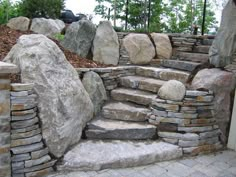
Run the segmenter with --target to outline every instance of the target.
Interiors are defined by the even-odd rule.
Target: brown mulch
[[[9,28],[5,25],[0,25],[0,61],[2,61],[6,56],[11,49],[16,43],[18,38],[22,35],[26,34],[30,34],[34,33],[32,31],[22,32],[17,30],[13,30]],[[64,53],[68,61],[76,68],[93,68],[102,67],[106,67],[109,65],[100,64],[91,60],[83,58],[72,52],[62,47],[57,40],[53,39],[53,40],[60,48]]]

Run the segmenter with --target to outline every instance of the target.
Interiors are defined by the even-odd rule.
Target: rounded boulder
[[[162,99],[170,100],[175,101],[182,101],[184,97],[186,92],[186,88],[184,84],[179,81],[175,80],[170,80],[164,84],[159,90],[158,92],[158,96]]]

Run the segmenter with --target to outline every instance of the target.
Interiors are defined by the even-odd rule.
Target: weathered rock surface
[[[75,22],[73,23],[67,28],[64,40],[61,42],[62,46],[68,49],[73,52],[77,53],[79,56],[83,57],[87,57],[92,46],[92,43],[96,33],[96,28],[94,24],[91,21],[87,20],[80,20],[79,22]]]
[[[230,120],[230,105],[231,99],[230,95],[231,91],[235,88],[235,80],[233,74],[229,72],[223,71],[219,69],[204,69],[197,73],[195,77],[192,82],[192,86],[191,87],[195,89],[203,88],[208,89],[213,91],[215,95],[214,105],[215,115],[217,122],[224,136],[227,136],[228,134],[227,130],[228,124]]]
[[[126,50],[128,52],[131,63],[136,64],[147,64],[151,62],[155,55],[155,49],[151,41],[147,35],[145,34],[129,34],[123,39],[123,43]]]
[[[158,94],[158,96],[163,99],[175,101],[182,101],[184,97],[186,92],[186,88],[184,84],[178,81],[174,80],[171,80],[167,82],[159,89]]]
[[[216,36],[216,37],[210,49],[209,53],[210,59],[210,63],[216,66],[217,67],[223,67],[231,63],[232,63],[233,57],[234,52],[235,54],[236,48],[235,42],[236,28],[236,20],[235,22],[236,14],[236,6],[233,0],[229,0],[225,7],[224,8],[222,14],[221,24]]]
[[[12,29],[23,31],[27,31],[29,29],[30,19],[26,17],[18,17],[10,19],[8,23],[7,24],[8,27]]]
[[[142,121],[146,121],[148,113],[150,113],[150,110],[144,107],[138,106],[134,104],[121,102],[113,102],[105,105],[102,110],[102,115],[103,113],[104,118],[117,120],[132,121],[137,121],[135,122]]]
[[[151,36],[155,44],[156,48],[157,55],[158,59],[170,59],[172,55],[172,46],[169,38],[168,35],[164,34],[156,33],[151,33]]]
[[[92,49],[93,55],[93,60],[103,64],[108,64],[117,65],[119,60],[119,45],[117,33],[114,30],[110,22],[108,21],[102,21],[98,26],[95,37],[93,43],[93,51]]]
[[[122,168],[131,167],[150,164],[154,162],[158,162],[178,158],[182,156],[182,150],[177,146],[162,142],[150,142],[114,141],[109,142],[105,141],[84,141],[79,144],[65,155],[63,159],[62,164],[58,166],[58,171],[65,171],[70,170],[74,171],[81,170],[100,170],[108,168]]]
[[[87,138],[90,139],[101,139],[122,140],[133,140],[150,139],[154,138],[156,135],[156,126],[151,125],[146,123],[139,123],[133,122],[121,121],[105,119],[96,119],[88,123],[88,128],[85,132]]]
[[[24,35],[19,38],[18,43],[14,46],[5,59],[5,61],[18,65],[21,71],[21,78],[23,83],[35,83],[34,89],[38,96],[38,102],[39,114],[42,124],[42,130],[43,138],[50,151],[54,156],[59,157],[63,155],[67,148],[76,143],[80,140],[82,129],[93,116],[93,105],[79,78],[77,73],[73,67],[69,63],[62,52],[57,46],[56,44],[43,35],[34,34],[32,35]]]
[[[89,95],[91,100],[93,102],[94,108],[94,112],[96,116],[100,111],[102,106],[107,99],[106,91],[102,80],[98,74],[92,71],[85,73],[85,74],[82,81],[83,85],[85,88],[85,89]]]
[[[32,23],[30,29],[31,30],[36,33],[41,34],[48,36],[54,37],[52,36],[58,33],[61,33],[62,30],[65,26],[64,22],[60,20],[57,19],[57,20],[41,18],[34,18],[32,21]]]

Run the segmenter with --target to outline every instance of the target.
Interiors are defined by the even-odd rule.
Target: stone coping
[[[4,74],[17,73],[19,72],[19,69],[16,65],[4,62],[0,62],[0,74]]]

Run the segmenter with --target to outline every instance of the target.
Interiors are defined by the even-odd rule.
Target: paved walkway
[[[139,167],[122,169],[109,169],[100,171],[78,172],[74,172],[63,174],[58,174],[50,175],[50,177],[236,177],[236,152],[227,150],[218,153],[209,155],[205,155],[194,157],[177,160],[165,162],[156,163],[151,165]]]

